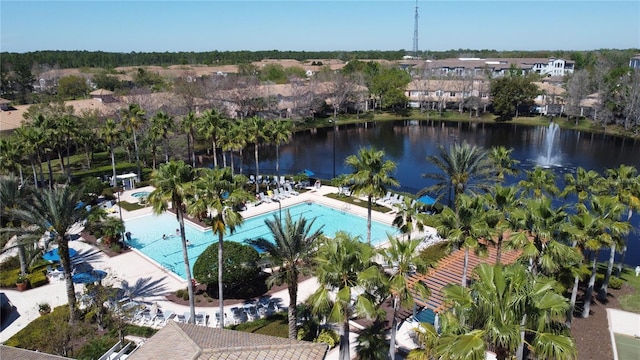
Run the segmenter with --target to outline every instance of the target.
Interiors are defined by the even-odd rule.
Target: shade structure
[[[73,283],[83,284],[94,283],[99,281],[105,278],[107,274],[105,271],[99,270],[91,270],[93,271],[74,274],[72,277]]]
[[[427,195],[423,195],[423,196],[417,199],[417,201],[422,203],[426,205],[432,205],[437,201],[431,197]]]
[[[42,255],[43,259],[49,261],[54,262],[58,262],[60,261],[60,257],[58,252],[58,248],[47,251]],[[74,248],[69,248],[69,253],[70,257],[75,257],[73,256],[77,255],[77,250],[73,249]]]
[[[306,176],[310,177],[315,175],[316,174],[312,171],[307,169],[304,169],[303,172]]]

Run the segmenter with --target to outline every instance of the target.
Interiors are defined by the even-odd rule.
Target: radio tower
[[[418,11],[418,0],[416,0],[415,13],[414,33],[413,38],[413,54],[415,58],[418,58],[418,20],[419,16]]]

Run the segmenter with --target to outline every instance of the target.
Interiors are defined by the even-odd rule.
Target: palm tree
[[[526,335],[528,347],[537,358],[556,359],[575,359],[577,356],[575,344],[563,323],[568,304],[565,298],[554,291],[555,280],[534,276],[521,265],[508,266],[481,264],[475,270],[477,279],[470,288],[452,284],[444,288],[445,298],[452,304],[452,308],[441,317],[442,333],[435,348],[439,357],[450,359],[485,359],[487,349],[493,350],[499,360],[511,359],[523,341],[521,337],[521,329]]]
[[[143,126],[145,119],[145,113],[143,109],[137,104],[131,102],[126,109],[121,109],[120,113],[122,118],[122,122],[121,123],[123,127],[127,132],[131,132],[133,141],[136,160],[138,182],[141,180],[141,169],[139,156],[139,152],[136,132]]]
[[[397,210],[397,214],[393,220],[392,225],[396,226],[400,231],[401,233],[406,234],[408,239],[411,240],[411,233],[416,230],[421,232],[424,231],[424,226],[427,215],[421,212],[416,204],[415,200],[408,197],[405,197],[400,205],[396,206]]]
[[[464,248],[465,253],[464,258],[463,272],[461,280],[462,287],[467,285],[467,278],[469,255],[471,250],[479,254],[486,254],[486,244],[478,240],[492,236],[492,229],[490,229],[485,218],[485,208],[484,203],[481,197],[473,197],[463,194],[458,196],[457,203],[457,212],[454,212],[450,207],[445,207],[442,212],[434,215],[428,218],[427,224],[436,228],[437,232],[440,237],[449,241],[449,245],[455,249]]]
[[[371,245],[371,230],[372,208],[374,197],[383,197],[389,186],[397,187],[399,184],[397,180],[390,175],[396,170],[396,164],[390,160],[384,160],[385,154],[383,150],[377,150],[374,148],[361,148],[357,156],[353,155],[346,158],[345,164],[352,168],[352,173],[347,175],[345,179],[346,182],[352,184],[352,193],[358,196],[367,196],[367,242]]]
[[[259,144],[264,141],[268,140],[267,126],[265,120],[257,116],[253,116],[253,117],[246,119],[246,142],[254,144],[254,152],[256,171],[256,179],[259,177]],[[256,194],[259,193],[259,184],[257,180],[256,183]]]
[[[511,214],[514,223],[513,227],[520,230],[512,232],[508,246],[509,248],[522,250],[521,258],[529,261],[531,270],[535,275],[542,271],[547,275],[558,272],[565,264],[574,264],[580,261],[579,255],[565,242],[567,235],[565,231],[567,216],[564,205],[556,209],[552,204],[551,200],[543,196],[537,199],[523,199],[523,206],[514,209]]]
[[[118,130],[114,119],[107,119],[104,126],[101,130],[102,130],[100,136],[107,145],[108,145],[110,153],[113,174],[112,175],[111,185],[116,187],[117,183],[117,179],[115,159],[115,145],[119,142],[121,134]]]
[[[602,178],[599,173],[593,170],[588,171],[581,167],[577,167],[575,176],[570,173],[564,175],[565,186],[560,195],[565,198],[571,195],[576,195],[578,204],[582,204],[592,195],[590,194],[601,192],[597,187],[602,184]]]
[[[172,130],[175,125],[173,117],[169,115],[162,111],[158,111],[151,119],[151,125],[150,132],[154,133],[155,137],[163,140],[163,144],[165,152],[165,163],[169,161],[169,146],[168,139],[171,134],[172,136]]]
[[[485,218],[489,227],[496,230],[489,239],[496,245],[496,262],[498,265],[501,261],[501,256],[505,233],[508,231],[515,231],[520,230],[516,226],[511,215],[512,211],[521,206],[521,202],[518,196],[518,190],[515,186],[503,187],[497,184],[489,193],[485,194],[483,201],[486,207]]]
[[[35,187],[37,188],[41,185],[39,179],[44,179],[42,168],[41,154],[42,138],[40,135],[40,131],[33,127],[24,125],[14,130],[17,142],[22,145],[25,156],[27,156],[31,165]],[[39,167],[39,177],[38,175],[37,166]]]
[[[195,154],[195,128],[199,121],[198,117],[192,110],[183,117],[180,126],[181,130],[187,135],[187,143],[188,157],[191,163],[191,166],[196,167]]]
[[[21,185],[24,181],[22,163],[25,151],[15,136],[0,138],[0,169],[2,169],[3,173],[13,173],[17,172],[19,175]]]
[[[523,196],[530,195],[537,199],[547,198],[547,196],[553,196],[558,194],[559,190],[556,185],[554,173],[548,169],[543,169],[537,166],[535,169],[526,171],[527,179],[521,180],[518,184],[518,186],[524,189],[522,193]]]
[[[388,360],[388,342],[385,335],[384,322],[377,318],[372,324],[358,333],[357,344],[355,348],[357,357],[360,360]]]
[[[79,125],[78,119],[74,116],[70,114],[64,114],[59,120],[57,125],[59,134],[61,136],[65,146],[66,150],[67,163],[66,167],[68,176],[71,176],[70,155],[71,157],[71,142],[78,134],[80,130]],[[60,163],[63,163],[62,158]]]
[[[433,193],[440,194],[439,198],[445,195],[448,199],[449,207],[453,207],[456,202],[457,197],[461,194],[468,193],[474,194],[488,190],[495,181],[496,170],[492,161],[489,157],[487,151],[479,147],[470,145],[466,142],[461,144],[457,143],[451,144],[448,150],[443,146],[439,146],[439,155],[433,155],[426,157],[428,161],[438,168],[440,172],[422,174],[424,178],[436,180],[436,184],[422,189],[418,194]]]
[[[489,158],[492,160],[496,170],[496,177],[500,182],[504,182],[506,174],[512,176],[517,174],[519,170],[515,167],[521,162],[512,158],[511,155],[513,149],[507,149],[503,146],[495,146],[491,148],[488,154]]]
[[[387,265],[393,269],[389,280],[390,288],[393,299],[393,313],[390,342],[389,351],[389,357],[391,360],[395,359],[395,352],[397,325],[397,313],[400,306],[407,308],[414,306],[414,298],[408,282],[409,275],[416,272],[423,273],[427,270],[427,264],[421,258],[416,249],[422,241],[421,239],[402,241],[388,234],[389,246],[380,250],[380,254]],[[429,295],[429,289],[419,282],[414,285],[413,289],[421,299],[427,299]]]
[[[609,194],[617,197],[619,201],[627,207],[627,216],[626,220],[630,221],[634,211],[640,211],[640,178],[635,167],[623,165],[616,169],[606,169],[607,178],[604,180],[605,188],[610,189]],[[612,247],[609,265],[603,284],[605,290],[608,285],[612,269],[615,250]],[[622,248],[622,254],[618,266],[617,272],[619,277],[621,272],[627,248],[626,242]]]
[[[69,318],[69,323],[74,323],[77,319],[77,310],[74,284],[72,280],[72,266],[69,253],[70,229],[78,222],[84,219],[88,215],[84,206],[78,206],[82,196],[82,192],[69,186],[63,186],[50,189],[42,189],[33,193],[31,197],[25,199],[18,208],[12,211],[14,218],[30,225],[23,232],[41,236],[48,230],[54,242],[58,244],[58,252],[62,264],[70,313]]]
[[[592,297],[595,284],[597,269],[597,261],[599,250],[603,247],[612,247],[615,242],[620,240],[624,235],[628,234],[631,228],[628,222],[618,220],[626,208],[619,202],[616,197],[610,196],[593,196],[589,202],[587,211],[582,211],[577,215],[572,217],[572,222],[575,224],[581,239],[586,239],[585,244],[585,248],[594,252],[591,262],[591,275],[585,296],[582,316],[585,318],[589,316]]]
[[[199,119],[199,124],[198,124],[200,133],[207,139],[211,141],[212,145],[213,166],[217,168],[218,167],[217,156],[217,141],[219,140],[223,126],[223,122],[226,121],[222,115],[215,109],[208,109],[203,112]]]
[[[289,339],[297,339],[297,334],[296,324],[297,320],[297,307],[298,277],[301,273],[306,274],[310,273],[311,267],[309,261],[313,257],[318,241],[322,236],[322,227],[312,232],[315,218],[309,221],[301,216],[298,221],[294,221],[287,209],[284,220],[276,217],[272,220],[266,219],[265,223],[273,236],[273,241],[262,238],[245,240],[246,242],[262,250],[267,253],[272,264],[277,270],[272,273],[267,280],[269,286],[287,283],[290,300],[288,308]]]
[[[158,170],[153,173],[151,182],[155,189],[149,196],[148,201],[152,205],[154,214],[160,214],[168,210],[170,205],[176,215],[176,218],[179,224],[182,244],[183,259],[185,266],[185,271],[188,288],[190,309],[191,315],[189,321],[193,323],[195,320],[195,313],[194,292],[188,254],[188,250],[184,225],[184,217],[186,200],[192,193],[191,183],[194,179],[196,174],[192,167],[186,164],[182,161],[172,161],[159,166]]]
[[[320,286],[308,300],[314,313],[328,314],[328,321],[340,323],[340,333],[339,360],[350,360],[349,327],[349,319],[354,314],[371,318],[377,316],[373,296],[369,293],[383,284],[383,278],[379,268],[373,260],[376,251],[369,245],[343,231],[338,231],[333,239],[325,242],[319,248],[315,260],[317,265],[316,274]],[[335,301],[331,300],[330,294],[331,290],[337,290]],[[360,289],[362,293],[355,292]]]
[[[19,208],[22,201],[30,195],[31,188],[28,186],[21,186],[20,182],[12,173],[8,176],[4,176],[0,177],[0,227],[2,231],[11,234],[12,230],[20,225],[13,222],[12,211]],[[21,239],[16,237],[18,254],[20,265],[21,274],[26,275],[28,271],[28,265],[25,242]],[[3,250],[7,250],[6,245]],[[32,239],[26,239],[32,242]]]
[[[246,183],[246,177],[239,175],[232,175],[229,168],[216,168],[210,169],[204,168],[199,171],[197,179],[194,183],[194,194],[189,205],[189,212],[204,219],[205,223],[211,226],[213,235],[218,237],[218,295],[221,315],[224,311],[223,276],[224,261],[223,252],[223,240],[228,228],[230,233],[234,233],[236,228],[242,224],[244,220],[240,212],[236,210],[238,205],[250,200],[252,196],[244,190],[242,185]],[[224,328],[224,320],[221,316],[220,329]]]
[[[230,128],[228,133],[226,134],[231,157],[231,170],[234,174],[234,163],[233,152],[236,151],[239,153],[239,158],[240,162],[239,167],[239,173],[243,173],[243,150],[247,144],[247,131],[243,124],[245,124],[242,121],[238,122],[233,122]]]
[[[280,175],[279,163],[280,147],[281,144],[285,144],[290,141],[292,133],[292,123],[289,121],[277,120],[277,121],[268,122],[269,142],[276,146],[276,175]]]

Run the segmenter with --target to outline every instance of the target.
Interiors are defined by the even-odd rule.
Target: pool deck
[[[81,239],[70,242],[70,246],[78,251],[80,256],[88,255],[85,260],[95,268],[106,271],[109,275],[103,282],[116,285],[123,280],[132,285],[141,279],[157,280],[164,289],[163,294],[142,299],[146,302],[155,303],[164,311],[169,310],[178,315],[189,311],[189,307],[176,304],[165,299],[164,294],[171,293],[186,287],[186,282],[134,250],[114,257],[109,257]],[[37,288],[21,292],[13,290],[2,290],[17,309],[12,320],[0,334],[0,342],[4,342],[36,318],[40,316],[37,309],[39,303],[48,302],[53,308],[67,303],[64,281],[59,281]],[[303,202],[312,201],[365,217],[367,213],[366,207],[351,205],[323,196],[329,193],[337,193],[337,188],[329,186],[322,186],[318,189],[312,189],[297,196],[282,200],[280,204],[283,208]],[[242,214],[245,218],[279,210],[279,203],[273,202],[248,207]],[[317,289],[318,283],[314,277],[299,283],[298,303],[302,302]],[[124,220],[151,214],[151,206],[133,211],[127,211],[115,206],[110,216],[120,216],[120,210]],[[137,203],[139,199],[131,196],[133,192],[154,190],[151,186],[123,192],[120,196],[122,201]],[[371,216],[374,220],[387,224],[392,222],[395,212],[383,213],[374,211]],[[272,294],[272,298],[281,300],[282,305],[288,305],[289,301],[288,291],[285,289]],[[212,320],[219,307],[200,307],[196,305],[196,313],[204,311]],[[225,314],[231,319],[230,306],[225,306]],[[83,292],[83,285],[76,285],[76,292]],[[333,351],[328,354],[327,359],[337,358]],[[73,230],[79,234],[82,227]]]
[[[631,358],[618,353],[618,345],[616,341],[615,334],[618,334],[628,336],[630,344],[624,344],[623,346],[639,348],[640,339],[640,314],[628,312],[623,310],[607,308],[607,315],[610,335],[614,356],[614,360],[626,360]],[[636,351],[632,349],[632,353]]]

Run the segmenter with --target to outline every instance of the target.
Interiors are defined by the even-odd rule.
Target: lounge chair
[[[404,200],[404,195],[399,195],[399,197],[397,199],[390,202],[391,205],[395,205],[402,204]]]
[[[255,177],[254,175],[250,175],[249,178],[248,183],[253,184],[255,184]]]
[[[159,327],[163,327],[166,323],[169,320],[174,316],[174,312],[170,310],[163,311],[165,312],[159,313],[156,317],[155,322],[154,324]]]
[[[250,321],[254,321],[258,319],[259,317],[257,310],[255,305],[251,304],[247,304],[245,305],[244,306],[244,311],[249,322]]]
[[[400,195],[396,193],[394,193],[391,197],[383,202],[383,204],[388,205],[386,206],[394,204],[397,200],[398,201]]]
[[[389,191],[387,191],[386,195],[382,198],[377,201],[383,202],[383,203],[388,201],[392,197],[392,193]]]
[[[199,325],[206,326],[206,319],[207,317],[205,313],[204,312],[200,312],[195,315],[195,321],[196,325]]]
[[[295,196],[299,195],[299,192],[294,190],[289,182],[285,186],[286,191],[290,194],[294,195]]]
[[[274,198],[278,199],[279,200],[283,200],[290,197],[291,195],[288,194],[281,190],[282,189],[275,188],[274,191]]]
[[[273,202],[271,198],[265,195],[264,192],[262,192],[258,194],[259,198],[262,202],[269,203]]]
[[[182,314],[177,314],[175,318],[176,321],[182,323],[186,323],[187,321],[187,317],[189,317],[189,313],[187,312],[186,312]]]

